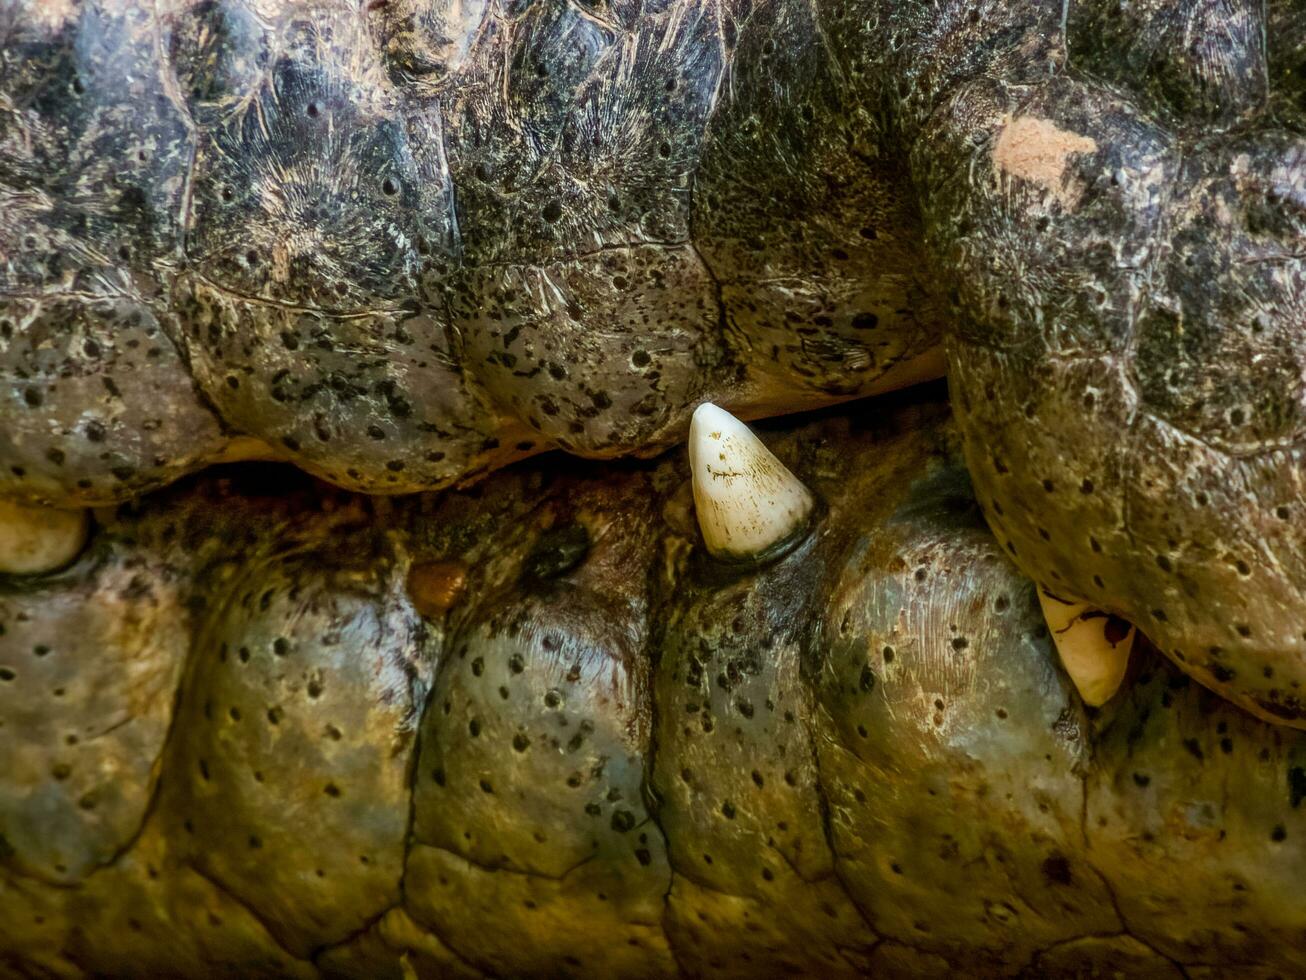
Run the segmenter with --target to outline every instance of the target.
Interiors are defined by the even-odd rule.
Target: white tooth
[[[19,574],[32,574],[50,571],[68,563],[78,554],[86,538],[88,527],[87,512],[83,509],[67,510],[43,507],[27,507],[0,498],[0,573]]]
[[[1038,592],[1040,604],[1064,668],[1072,680],[1086,704],[1096,707],[1105,703],[1117,692],[1125,673],[1136,632],[1131,624],[1121,637],[1108,635],[1108,630],[1115,631],[1125,628],[1126,624],[1094,609],[1085,603],[1062,599],[1040,588]]]
[[[810,518],[815,500],[809,491],[741,421],[710,402],[700,405],[692,417],[689,438],[689,452],[695,510],[702,535],[709,552],[716,557],[731,559],[756,558],[795,533]]]

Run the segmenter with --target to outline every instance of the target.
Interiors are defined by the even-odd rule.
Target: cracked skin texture
[[[30,977],[140,974],[251,977],[755,976],[762,972],[841,976],[1288,976],[1302,971],[1299,837],[1306,832],[1306,745],[1295,732],[1254,719],[1192,681],[1149,646],[1137,653],[1125,693],[1099,711],[1086,710],[1058,666],[1033,589],[985,526],[964,468],[959,435],[938,389],[763,431],[767,443],[822,502],[811,532],[785,556],[753,569],[711,559],[696,533],[683,452],[646,463],[518,464],[468,490],[387,499],[352,495],[271,464],[226,467],[101,514],[89,549],[67,570],[4,584],[0,600],[0,753],[25,762],[0,773],[0,975]],[[51,685],[96,669],[142,682]],[[172,633],[142,628],[167,604]]]
[[[73,1],[5,3],[0,14],[0,494],[62,505],[119,503],[220,459],[280,457],[346,489],[391,494],[464,485],[513,460],[555,447],[583,456],[650,455],[683,438],[692,408],[709,398],[751,419],[880,392],[949,373],[971,473],[988,520],[1021,570],[1049,589],[1134,622],[1186,673],[1264,719],[1306,728],[1306,568],[1301,516],[1303,387],[1303,16],[1298,2],[918,0],[658,0],[322,3]]]
[[[732,580],[698,553],[678,464],[513,470],[476,492],[384,503],[305,484],[274,500],[247,477],[204,478],[102,516],[92,548],[68,571],[4,583],[0,720],[4,966],[22,975],[132,972],[259,975],[751,973],[761,963],[806,972],[1218,975],[1300,973],[1293,841],[1306,780],[1296,737],[1231,710],[1188,677],[1265,720],[1305,728],[1301,461],[1305,20],[1299,3],[719,0],[321,4],[65,2],[0,5],[0,494],[66,506],[121,504],[220,460],[276,456],[346,489],[389,494],[467,484],[518,458],[556,447],[584,456],[649,455],[683,436],[692,407],[709,397],[751,418],[866,395],[940,374],[945,350],[957,432],[928,417],[867,432],[809,428],[777,439],[829,506],[817,535],[775,566]],[[1005,561],[1049,589],[1131,620],[1151,639],[1127,695],[1089,717],[1052,667],[1024,581]],[[997,546],[973,520],[958,450]]]
[[[682,438],[693,406],[710,397],[752,416],[802,409],[941,375],[941,314],[925,283],[919,213],[900,159],[881,155],[879,123],[849,109],[860,100],[822,42],[820,17],[804,4],[629,3],[351,4],[173,0],[159,5],[93,0],[68,4],[8,3],[0,11],[0,200],[0,395],[7,424],[0,440],[0,493],[69,505],[127,500],[231,453],[282,457],[338,485],[371,493],[402,493],[463,483],[514,459],[557,446],[589,457],[654,452]]]

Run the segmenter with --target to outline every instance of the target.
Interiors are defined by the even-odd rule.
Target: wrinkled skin
[[[900,158],[881,155],[882,125],[866,116],[823,42],[816,13],[802,5],[731,9],[691,0],[662,5],[468,4],[306,4],[205,0],[149,6],[105,0],[83,4],[7,5],[0,14],[0,186],[8,207],[0,220],[3,396],[11,425],[0,445],[0,492],[66,503],[122,501],[223,456],[282,456],[342,487],[388,493],[443,487],[551,446],[594,457],[655,450],[683,437],[691,408],[710,397],[750,415],[772,414],[883,390],[942,373],[940,313],[927,285],[919,213]]]
[[[1306,767],[1292,727],[1306,727],[1302,473],[1306,9],[1296,0],[649,1],[325,4],[260,0],[0,2],[0,496],[25,503],[101,507],[91,544],[68,569],[0,580],[0,967],[20,974],[643,975],[753,973],[1283,975],[1303,972],[1296,840]],[[692,409],[707,398],[753,418],[882,393],[947,370],[952,406],[865,407],[773,438],[823,504],[812,535],[765,568],[724,569],[702,553],[680,457],[619,467],[548,460],[442,496],[360,497],[467,486],[519,458],[556,448],[584,457],[649,456],[683,438]],[[1030,583],[1137,624],[1147,638],[1119,697],[1089,714],[1051,662]],[[262,458],[289,462],[338,489],[278,467],[187,477],[211,463]]]
[[[1300,688],[1306,677],[1306,539],[1302,537],[1303,319],[1306,291],[1301,207],[1306,188],[1300,4],[1133,4],[1089,3],[1070,6],[1066,39],[1069,61],[1087,70],[1013,85],[1010,80],[978,79],[952,89],[912,149],[930,189],[925,231],[937,254],[958,273],[958,303],[967,314],[949,344],[950,375],[972,475],[993,529],[1025,571],[1053,591],[1070,594],[1137,623],[1183,670],[1263,718],[1302,727],[1306,719]],[[1001,121],[1012,116],[1033,120],[1019,140]]]
[[[1117,0],[935,2],[751,0],[382,2],[356,5],[234,0],[8,2],[0,8],[0,380],[0,494],[60,504],[120,502],[219,459],[284,458],[341,487],[388,494],[462,484],[514,459],[555,447],[590,457],[651,453],[683,437],[691,409],[706,398],[753,418],[892,389],[943,373],[944,343],[969,464],[989,521],[1022,570],[1046,587],[1137,623],[1183,670],[1262,718],[1306,728],[1301,493],[1303,251],[1301,218],[1306,16],[1297,0]]]
[[[982,524],[944,402],[905,401],[771,432],[767,441],[822,501],[820,518],[788,554],[760,568],[724,565],[706,555],[693,523],[683,453],[650,465],[518,466],[469,491],[389,500],[352,496],[274,468],[216,471],[135,506],[103,511],[88,552],[68,570],[4,589],[0,751],[19,762],[0,773],[0,967],[20,977],[101,974],[384,977],[531,976],[979,975],[1284,976],[1306,969],[1300,945],[1306,746],[1294,732],[1253,719],[1195,684],[1149,648],[1137,655],[1127,693],[1100,712],[1087,712],[1057,665],[1033,589]]]

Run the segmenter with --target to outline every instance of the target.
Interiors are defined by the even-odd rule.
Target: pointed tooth
[[[756,559],[794,536],[806,524],[816,505],[811,493],[742,422],[712,403],[704,403],[695,411],[690,426],[689,451],[695,509],[702,536],[709,552],[716,557],[737,560]]]
[[[1096,707],[1106,703],[1117,691],[1125,674],[1136,633],[1135,628],[1084,603],[1064,600],[1039,587],[1039,601],[1062,663],[1086,704]],[[1123,636],[1113,635],[1125,628]]]
[[[44,507],[30,507],[0,499],[0,573],[17,574],[34,574],[51,571],[71,562],[80,551],[88,533],[88,516],[84,509],[67,510]]]

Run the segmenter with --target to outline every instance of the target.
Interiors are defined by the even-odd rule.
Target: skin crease
[[[1193,683],[1140,641],[1122,693],[1100,710],[1087,709],[1060,667],[1034,591],[982,523],[940,388],[893,402],[762,430],[763,441],[822,504],[809,532],[781,557],[754,567],[712,558],[682,506],[691,476],[683,450],[646,464],[519,465],[467,491],[386,500],[348,494],[274,466],[223,467],[134,505],[103,511],[85,555],[65,571],[0,587],[0,750],[11,763],[0,775],[0,965],[6,976],[147,973],[187,976],[755,976],[761,961],[788,975],[1080,976],[1090,968],[1132,977],[1294,975],[1306,910],[1299,897],[1306,747],[1294,732],[1256,721]]]
[[[1306,657],[1300,505],[1302,238],[1303,21],[1295,4],[1153,0],[799,3],[795,0],[675,0],[668,2],[292,5],[266,0],[176,0],[156,6],[103,0],[84,4],[9,4],[3,13],[0,255],[0,496],[67,507],[128,500],[223,458],[280,457],[344,488],[389,494],[467,484],[514,460],[555,447],[583,456],[651,455],[685,437],[693,408],[709,400],[750,419],[866,396],[940,375],[945,359],[971,470],[989,522],[1021,569],[1046,589],[1137,625],[1189,675],[1266,720],[1302,727]]]

